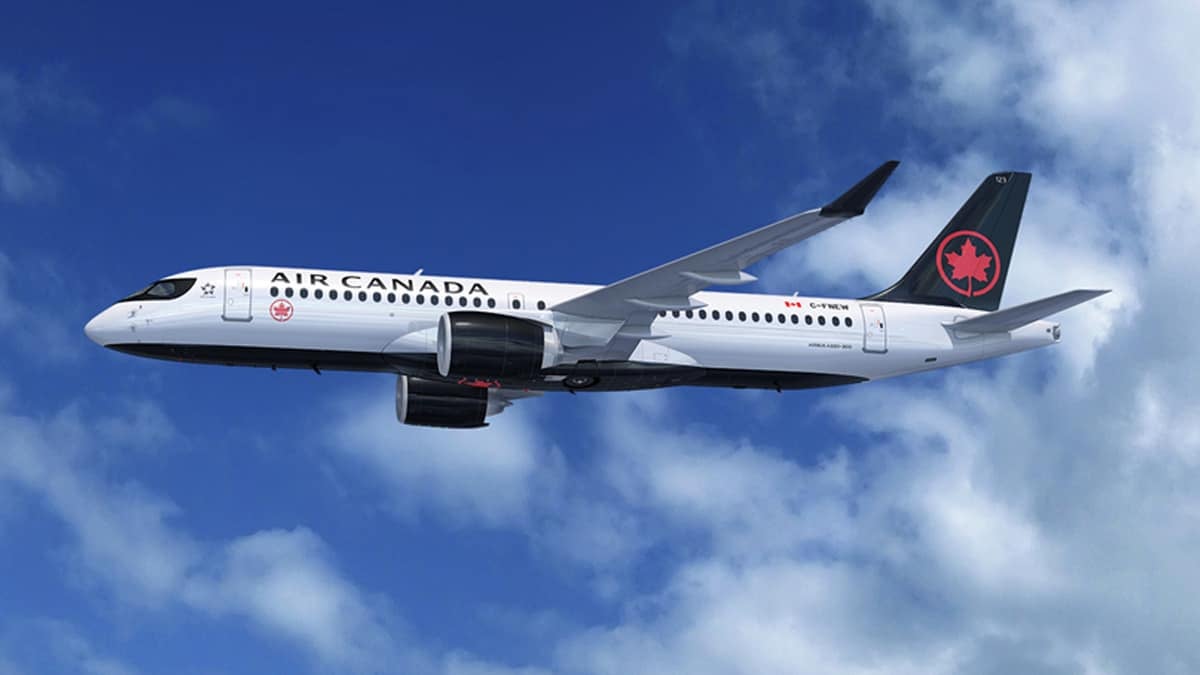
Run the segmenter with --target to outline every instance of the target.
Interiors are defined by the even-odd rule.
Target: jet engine
[[[475,428],[486,426],[484,420],[489,411],[489,395],[487,389],[466,386],[450,382],[441,382],[399,375],[397,380],[396,399],[396,417],[403,424],[448,428]]]
[[[543,369],[558,364],[562,355],[562,348],[556,332],[548,326],[528,320],[494,313],[464,311],[444,313],[439,320],[437,339],[437,364],[439,373],[444,377],[508,378],[523,379],[534,377]]]

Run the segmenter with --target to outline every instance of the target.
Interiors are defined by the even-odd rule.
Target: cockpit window
[[[157,281],[140,291],[122,299],[121,302],[132,301],[165,300],[181,297],[194,285],[196,278],[175,278]]]

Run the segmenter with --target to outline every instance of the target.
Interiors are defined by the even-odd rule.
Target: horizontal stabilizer
[[[958,331],[977,333],[1002,333],[1016,329],[1110,292],[1109,290],[1075,290],[993,312],[948,325]]]

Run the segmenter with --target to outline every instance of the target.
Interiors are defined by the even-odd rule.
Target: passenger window
[[[301,288],[299,292],[300,299],[301,298],[307,298],[308,296],[308,289],[306,288]]]
[[[496,304],[496,302],[494,298],[488,298],[487,303],[488,307],[491,308],[495,308]]]
[[[466,307],[468,303],[468,299],[464,296],[460,296],[459,299],[459,303],[460,307]]]
[[[513,298],[511,301],[512,309],[517,309],[518,311],[521,307],[521,302],[519,299]]]
[[[293,297],[294,293],[293,289],[291,287],[287,287],[284,292],[286,297],[290,298]]]
[[[277,297],[279,292],[277,287],[272,286],[270,289],[270,293],[271,297]]]
[[[758,322],[760,317],[758,313],[754,311],[751,315],[751,317],[753,322]]]
[[[686,318],[690,319],[693,318],[693,311],[688,309],[685,313]]]
[[[544,301],[540,300],[537,302],[537,306],[538,310],[545,310],[546,308],[546,304]]]
[[[401,295],[401,302],[404,304],[409,304],[411,299],[411,296],[407,293]]]
[[[446,296],[444,300],[444,304],[449,307],[452,307],[454,303],[453,301],[453,297],[449,296]]]
[[[795,325],[799,323],[799,319],[798,315],[794,314],[790,315],[791,323]]]
[[[431,305],[435,305],[435,306],[439,304],[439,296],[433,295],[432,297],[431,295],[429,301]]]
[[[419,305],[423,305],[425,301],[424,297],[422,294],[418,294],[415,296],[416,302]]]
[[[825,316],[821,315],[823,316],[818,316],[817,320],[819,325],[824,326],[826,322]]]
[[[323,298],[323,290],[321,289],[315,289],[314,292],[314,298],[319,300]]]
[[[365,302],[367,298],[367,293],[364,291],[360,291],[358,295],[359,302],[360,301],[361,301]]]
[[[700,319],[707,319],[707,311],[702,309],[698,311],[698,315]]]
[[[835,317],[837,316],[831,318],[832,323],[835,327],[840,325],[840,321],[839,317]]]
[[[481,307],[482,302],[480,298],[477,297],[473,299],[473,305],[477,308]]]
[[[389,293],[387,297],[388,301],[388,303],[393,304],[396,302],[396,297],[395,293]]]
[[[382,297],[381,293],[377,292],[374,292],[372,297],[373,301],[377,303],[381,301]]]
[[[351,291],[347,290],[343,292],[343,299],[346,301],[352,301],[353,299],[353,294]]]
[[[785,315],[781,313],[779,314],[778,315],[778,322],[781,324],[785,323],[786,319]]]
[[[845,326],[848,327],[852,327],[852,319],[848,317],[845,320]]]
[[[725,317],[727,321],[732,321],[734,317],[733,312],[727,310],[725,313]]]
[[[770,313],[766,313],[764,316],[765,322],[769,323],[773,322],[773,317]]]
[[[738,318],[739,320],[745,322],[747,317],[745,312],[743,311],[739,311],[738,314]]]
[[[805,315],[805,321],[806,325],[812,325],[813,321],[811,315]]]

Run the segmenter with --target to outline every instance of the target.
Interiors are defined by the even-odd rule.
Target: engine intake
[[[484,420],[488,413],[488,390],[451,383],[428,380],[400,375],[397,380],[396,399],[396,418],[402,423],[410,425],[449,428],[475,428],[487,426]]]
[[[444,377],[521,378],[535,377],[542,369],[555,365],[563,352],[556,333],[550,328],[528,320],[493,313],[465,311],[444,313],[439,320],[437,340],[437,364],[439,373]]]

